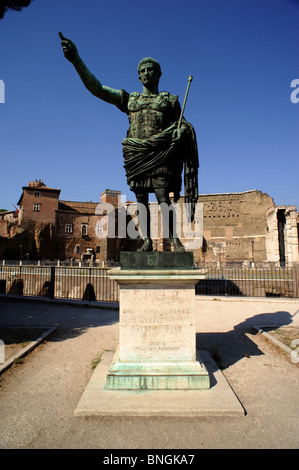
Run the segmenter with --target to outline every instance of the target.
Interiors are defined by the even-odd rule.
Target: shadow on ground
[[[0,296],[0,328],[13,326],[24,327],[37,327],[41,328],[52,327],[56,328],[47,339],[51,341],[62,341],[68,338],[73,338],[82,334],[90,328],[116,324],[119,320],[119,312],[117,308],[99,308],[100,303],[84,304],[80,305],[55,302],[43,302],[35,300],[12,298]],[[196,341],[197,349],[208,351],[222,370],[244,358],[263,354],[256,344],[252,341],[246,333],[255,334],[257,333],[253,326],[279,326],[291,324],[292,318],[291,314],[285,311],[259,314],[249,318],[245,321],[234,326],[233,330],[225,332],[201,332],[196,334]]]
[[[248,337],[247,333],[253,335],[257,334],[257,330],[252,326],[279,326],[291,324],[292,318],[290,313],[286,311],[275,312],[259,314],[249,318],[245,321],[239,324],[234,326],[234,329],[226,332],[196,333],[196,346],[198,350],[205,350],[209,352],[221,370],[225,369],[229,367],[245,357],[249,359],[252,356],[264,355],[263,353],[253,341]]]
[[[48,302],[36,300],[17,298],[1,297],[0,298],[0,328],[15,327],[24,327],[28,328],[33,327],[46,328],[55,327],[56,329],[52,332],[48,338],[52,341],[63,341],[64,339],[76,337],[84,333],[87,329],[101,326],[112,325],[118,322],[119,318],[119,313],[117,308],[101,308],[100,303],[96,302],[89,304],[71,304],[56,302]]]

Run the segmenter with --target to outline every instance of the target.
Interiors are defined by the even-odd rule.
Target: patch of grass
[[[22,349],[38,338],[40,335],[46,331],[46,328],[38,328],[22,327],[18,328],[8,327],[0,327],[0,339],[4,342],[5,348],[5,361],[16,354]]]
[[[288,347],[291,348],[291,344],[293,340],[298,339],[299,339],[299,327],[284,326],[276,329],[266,328],[262,328],[282,343]]]
[[[96,368],[99,363],[101,362],[102,358],[104,352],[113,352],[112,350],[106,349],[102,351],[103,352],[98,355],[100,356],[98,356],[91,361],[91,368],[92,370]]]
[[[22,364],[23,362],[22,358],[18,357],[19,358],[15,358],[13,362],[15,363],[13,364]]]
[[[102,356],[103,353],[100,354],[100,355],[91,361],[91,368],[92,370],[96,368],[99,363],[101,362]]]

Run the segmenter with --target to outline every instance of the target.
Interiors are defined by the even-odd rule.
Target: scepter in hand
[[[180,116],[178,123],[177,129],[179,129],[181,126],[181,124],[183,116],[184,110],[185,108],[188,95],[191,82],[194,76],[190,75],[189,74],[187,87],[186,91],[182,108]]]

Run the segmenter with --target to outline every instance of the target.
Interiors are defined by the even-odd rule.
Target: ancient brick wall
[[[267,211],[274,207],[274,202],[272,198],[261,191],[255,190],[237,193],[199,195],[198,200],[198,211],[193,224],[186,226],[185,211],[183,207],[185,200],[182,196],[178,202],[177,220],[178,224],[178,234],[186,248],[193,251],[195,262],[200,264],[205,263],[212,264],[247,263],[263,263],[267,262],[266,238],[268,233]],[[158,235],[154,240],[154,250],[171,249],[169,241],[163,241],[161,234],[161,215],[158,205],[154,201],[151,205],[152,223],[154,218],[157,224],[154,228]],[[158,218],[156,214],[157,209],[159,213]],[[188,238],[188,231],[192,235]]]
[[[202,264],[255,263],[259,264],[268,262],[279,263],[283,247],[286,263],[291,264],[299,261],[298,248],[298,215],[294,206],[275,206],[272,198],[261,191],[254,190],[236,193],[216,194],[201,194],[198,199],[198,212],[195,220],[186,232],[183,206],[185,201],[183,196],[179,199],[180,225],[179,236],[186,247],[194,252],[195,263]],[[117,210],[109,226],[98,227],[98,223],[106,219],[106,213],[99,210],[98,203],[59,201],[60,190],[35,185],[22,188],[23,192],[19,202],[20,212],[19,222],[9,228],[8,236],[6,221],[0,221],[0,235],[7,240],[0,243],[2,254],[12,247],[19,257],[19,245],[23,245],[23,253],[28,252],[39,258],[54,259],[80,259],[91,250],[95,261],[119,260],[119,251],[135,249],[140,241],[126,238],[116,238],[117,234]],[[157,218],[157,233],[154,237],[154,250],[170,249],[170,243],[161,238],[161,216]],[[101,202],[112,204],[116,209],[120,201],[120,191],[105,190],[101,195]],[[132,215],[125,214],[124,219],[128,224],[135,215],[134,210]],[[157,203],[150,203],[153,214],[159,210]],[[39,210],[33,210],[33,204],[40,204]],[[280,236],[277,224],[280,216]],[[106,238],[108,230],[110,237]],[[8,237],[11,241],[8,247]],[[280,241],[283,234],[283,243]]]
[[[203,203],[203,234],[204,238],[201,256],[198,252],[196,256],[207,262],[222,262],[226,263],[235,262],[244,262],[244,261],[261,263],[267,260],[266,245],[267,223],[266,211],[274,205],[273,199],[266,194],[256,190],[239,193],[199,195],[199,201]]]
[[[295,206],[272,206],[267,212],[267,232],[266,239],[267,259],[273,263],[280,265],[292,265],[299,262],[298,239],[299,234],[297,220],[298,215]]]
[[[0,218],[0,236],[3,237],[7,237],[8,235],[8,221],[6,220],[1,220]]]

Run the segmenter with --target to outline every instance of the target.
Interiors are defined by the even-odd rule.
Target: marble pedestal
[[[206,389],[210,388],[210,382],[209,375],[205,366],[196,354],[195,307],[195,300],[194,296],[195,284],[205,275],[201,270],[193,269],[125,269],[115,268],[110,271],[110,277],[118,282],[120,290],[120,323],[119,346],[106,377],[106,389],[117,390],[187,390]]]

